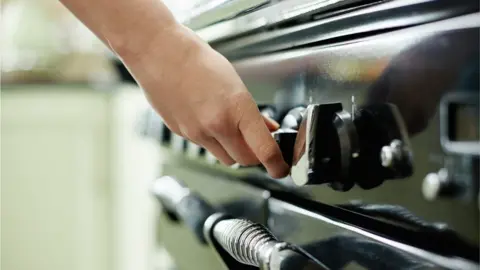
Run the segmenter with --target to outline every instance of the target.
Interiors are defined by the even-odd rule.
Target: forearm
[[[64,5],[109,47],[122,58],[135,56],[149,49],[149,46],[159,39],[164,39],[165,45],[168,46],[167,42],[172,42],[167,36],[179,26],[171,13],[162,1],[156,0],[60,0]]]

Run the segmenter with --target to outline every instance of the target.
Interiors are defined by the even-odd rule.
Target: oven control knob
[[[460,193],[461,187],[452,177],[449,173],[447,169],[443,168],[436,173],[429,173],[424,179],[422,185],[422,192],[426,200],[432,201],[441,197],[450,197],[455,196]]]
[[[371,104],[357,108],[351,112],[344,110],[341,103],[310,105],[304,118],[305,124],[301,124],[299,134],[306,134],[304,139],[307,158],[307,180],[303,181],[299,177],[298,185],[327,184],[336,191],[349,191],[355,184],[363,189],[372,189],[382,184],[385,180],[402,179],[411,176],[413,172],[412,155],[407,133],[402,119],[396,107],[392,104],[385,103],[379,104]]]

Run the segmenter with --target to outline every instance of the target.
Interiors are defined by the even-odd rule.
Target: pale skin
[[[221,55],[214,50],[191,31],[177,22],[161,0],[60,0],[66,7],[119,56],[143,90],[153,108],[158,112],[172,131],[204,147],[217,157],[223,164],[230,165],[237,163],[244,165],[263,164],[272,177],[280,178],[290,173],[278,146],[269,132],[278,128],[277,123],[262,116],[255,102],[231,64]]]

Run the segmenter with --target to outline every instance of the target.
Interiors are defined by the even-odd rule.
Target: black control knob
[[[402,118],[395,105],[387,103],[373,104],[361,108],[355,112],[354,121],[358,136],[360,149],[359,150],[359,157],[353,162],[352,175],[360,176],[356,182],[361,187],[365,189],[373,188],[380,185],[387,179],[400,179],[408,177],[413,174],[413,157],[405,125]]]
[[[309,106],[306,119],[306,152],[308,156],[308,173],[306,182],[300,180],[295,183],[302,185],[329,184],[334,190],[346,191],[352,188],[355,184],[364,189],[370,189],[382,184],[384,180],[409,177],[413,172],[410,147],[407,135],[401,118],[395,106],[390,104],[375,104],[362,107],[351,113],[344,110],[341,103],[330,103],[332,104],[313,105]]]
[[[319,105],[311,108],[309,123],[308,124],[310,132],[310,141],[307,141],[307,152],[310,163],[308,169],[307,184],[329,184],[333,189],[345,191],[351,189],[355,182],[350,177],[350,166],[352,154],[351,146],[356,144],[351,142],[353,138],[351,131],[354,127],[352,118],[350,114],[343,111],[343,106],[339,103],[332,103]]]
[[[200,242],[205,244],[206,240],[203,233],[203,226],[208,217],[217,211],[206,201],[196,193],[186,187],[184,183],[173,177],[167,176],[163,176],[153,182],[151,189],[151,191],[164,208],[164,210],[174,215],[193,231]]]

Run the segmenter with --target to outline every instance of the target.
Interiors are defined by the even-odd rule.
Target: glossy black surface
[[[472,184],[466,187],[474,192],[467,200],[459,198],[440,198],[432,202],[425,199],[422,193],[422,181],[428,173],[435,172],[451,163],[458,163],[471,158],[448,154],[442,146],[440,139],[440,127],[439,104],[445,94],[455,92],[479,92],[478,82],[479,34],[480,19],[479,14],[472,14],[451,19],[342,43],[278,53],[235,62],[234,65],[249,89],[260,103],[275,103],[281,108],[303,103],[322,103],[341,102],[345,108],[386,102],[394,104],[399,110],[408,130],[413,152],[414,172],[411,177],[387,182],[371,190],[356,188],[344,193],[337,192],[326,186],[308,186],[300,188],[317,201],[334,205],[347,203],[354,200],[360,200],[368,204],[389,204],[401,206],[429,222],[443,222],[467,241],[478,246],[478,236],[479,216],[476,183],[477,179],[467,180]],[[292,177],[305,177],[303,170],[297,173],[294,169]]]
[[[471,247],[465,246],[448,236],[451,232],[442,229],[441,224],[430,224],[407,213],[406,209],[397,209],[387,206],[364,205],[357,203],[336,207],[312,202],[286,192],[271,192],[251,186],[228,177],[198,169],[194,164],[179,157],[167,162],[162,173],[184,180],[186,186],[214,207],[235,217],[242,217],[263,224],[268,227],[276,238],[299,246],[331,269],[477,269],[478,265],[474,263],[474,258],[478,251]],[[159,224],[159,239],[164,244],[181,269],[225,269],[225,262],[220,259],[216,250],[199,242],[191,228],[187,225],[171,219],[168,215],[162,214]],[[396,220],[407,221],[403,226],[385,224],[367,216],[351,212],[355,208],[359,208],[365,213],[372,212],[377,216],[396,216]],[[406,227],[410,225],[420,223],[423,230],[412,231]],[[235,209],[243,208],[244,214]],[[470,260],[458,255],[467,255]]]
[[[480,14],[476,13],[445,19],[452,16],[471,12],[474,1],[464,1],[469,5],[461,5],[454,1],[411,1],[423,6],[439,7],[417,11],[400,0],[385,4],[397,5],[400,17],[409,22],[396,30],[392,20],[386,20],[387,12],[379,11],[378,23],[385,22],[380,32],[360,31],[364,21],[360,20],[357,35],[354,29],[340,39],[330,38],[314,41],[318,37],[336,32],[322,31],[321,21],[310,30],[316,35],[305,35],[307,28],[286,28],[290,34],[277,37],[278,31],[272,31],[270,35],[254,36],[218,46],[229,57],[248,88],[258,103],[269,105],[269,113],[282,122],[288,111],[300,105],[338,103],[352,116],[362,107],[390,104],[396,107],[406,127],[413,156],[413,175],[382,182],[364,189],[360,184],[349,190],[340,192],[325,184],[298,187],[292,179],[307,178],[307,173],[301,169],[302,161],[292,169],[292,177],[278,180],[269,178],[261,168],[229,168],[218,164],[209,154],[176,136],[167,135],[164,129],[153,128],[152,132],[144,132],[169,148],[177,149],[173,159],[166,163],[162,174],[176,176],[216,208],[221,209],[236,217],[242,217],[268,226],[278,238],[301,246],[333,269],[478,269],[479,253],[479,177],[478,136],[479,122],[478,109],[480,38]],[[211,249],[199,243],[189,228],[164,213],[159,224],[160,238],[182,269],[222,269],[222,264]],[[371,184],[371,177],[359,174],[355,182]],[[199,150],[193,156],[186,152],[190,148]],[[372,20],[373,13],[362,18]],[[335,18],[325,24],[335,25]],[[315,177],[321,184],[322,174]],[[425,22],[432,22],[412,27],[406,27]],[[186,245],[192,252],[185,254]]]
[[[270,216],[268,224],[273,233],[280,236],[282,240],[292,242],[302,247],[332,269],[476,269],[479,267],[455,256],[438,256],[400,243],[373,233],[342,223],[337,219],[323,215],[315,211],[309,211],[278,199],[269,199]]]
[[[431,22],[437,21],[478,11],[479,7],[478,1],[472,0],[459,0],[455,1],[441,0],[404,0],[400,1],[360,1],[364,5],[359,5],[346,9],[341,9],[334,12],[330,11],[307,19],[302,23],[291,24],[286,27],[276,27],[267,31],[263,31],[225,41],[210,41],[207,34],[204,38],[212,43],[215,48],[230,59],[237,59],[279,51],[289,50],[300,47],[307,47],[331,44],[335,42],[351,40],[357,38]],[[199,32],[201,37],[204,30],[208,32],[208,28]]]

